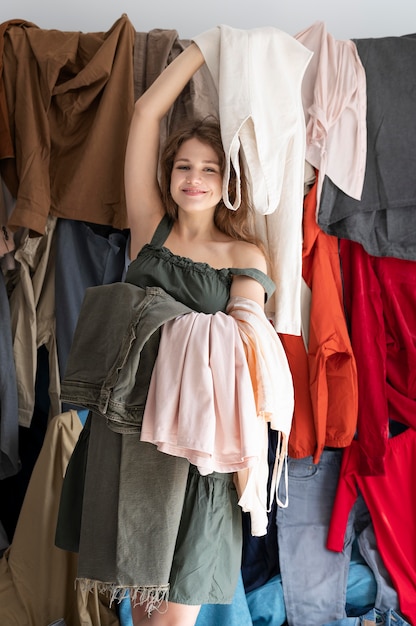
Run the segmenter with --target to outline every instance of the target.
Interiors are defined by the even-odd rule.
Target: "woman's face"
[[[177,152],[172,169],[170,189],[172,197],[178,206],[185,211],[200,211],[215,208],[222,197],[222,175],[218,158],[214,148],[196,138],[192,138],[184,142]]]

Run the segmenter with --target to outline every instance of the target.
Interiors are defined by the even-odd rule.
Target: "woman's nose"
[[[199,173],[195,171],[191,171],[193,172],[188,172],[187,179],[187,183],[197,184],[200,182],[201,178]]]

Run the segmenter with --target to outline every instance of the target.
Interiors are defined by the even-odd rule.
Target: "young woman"
[[[125,166],[125,184],[128,218],[131,235],[130,264],[125,280],[141,287],[158,286],[197,312],[210,313],[224,311],[230,296],[240,296],[253,300],[264,307],[265,293],[270,286],[265,256],[252,233],[247,191],[243,180],[241,206],[235,211],[226,208],[222,200],[222,187],[225,158],[218,123],[207,120],[188,125],[170,136],[159,160],[160,122],[192,76],[204,62],[204,58],[196,44],[192,43],[162,73],[136,103],[127,146]],[[182,516],[171,568],[169,599],[166,605],[149,612],[149,605],[132,602],[134,624],[181,626],[194,626],[201,604],[231,602],[240,566],[241,548],[240,512],[231,474],[211,474],[203,477],[191,465],[184,499]],[[137,507],[146,498],[147,494],[137,494]]]

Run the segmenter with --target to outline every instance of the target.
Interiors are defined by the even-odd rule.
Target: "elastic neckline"
[[[213,271],[221,276],[226,272],[235,275],[244,275],[249,276],[257,280],[264,288],[268,299],[274,292],[276,287],[273,281],[267,274],[256,268],[225,268],[217,269],[206,263],[194,261],[188,257],[177,255],[171,252],[164,244],[171,231],[174,221],[166,213],[160,221],[149,244],[142,247],[145,248],[160,249],[162,255],[174,261],[179,265],[184,267],[193,265],[198,270],[202,272]]]

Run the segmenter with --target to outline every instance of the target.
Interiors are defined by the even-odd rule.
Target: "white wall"
[[[15,18],[21,18],[35,23],[39,28],[90,32],[107,30],[125,12],[137,31],[146,32],[154,28],[176,29],[180,37],[186,39],[220,24],[226,24],[235,28],[247,29],[264,26],[273,26],[293,35],[317,21],[324,21],[330,34],[338,39],[397,36],[416,32],[416,0],[208,0],[204,2],[196,0],[65,0],[0,0],[0,22]]]

